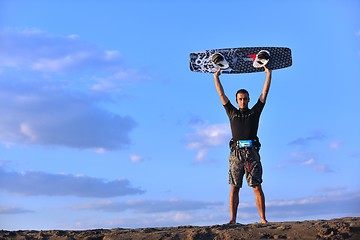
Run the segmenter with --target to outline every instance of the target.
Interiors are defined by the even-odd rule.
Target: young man
[[[240,89],[236,94],[236,99],[239,109],[234,107],[226,96],[219,77],[221,73],[220,69],[214,73],[214,80],[217,92],[229,118],[231,127],[232,137],[230,144],[231,150],[229,160],[229,183],[231,186],[229,201],[230,205],[230,224],[236,223],[237,212],[239,203],[239,191],[242,186],[243,178],[245,174],[248,185],[252,187],[254,191],[256,204],[259,212],[261,223],[266,223],[265,208],[265,197],[261,186],[262,180],[262,167],[259,154],[260,144],[257,134],[260,116],[266,101],[271,82],[272,72],[264,66],[266,77],[262,92],[256,104],[250,109],[247,107],[250,100],[249,93],[244,89]]]

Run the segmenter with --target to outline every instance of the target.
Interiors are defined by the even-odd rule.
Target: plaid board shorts
[[[262,182],[262,167],[258,150],[251,148],[235,148],[230,152],[229,161],[229,184],[235,187],[240,188],[242,187],[244,174],[245,174],[248,185],[252,187],[253,186],[260,185]]]

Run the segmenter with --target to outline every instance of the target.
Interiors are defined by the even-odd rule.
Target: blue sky
[[[258,46],[278,46],[292,48],[293,66],[273,72],[273,81],[265,108],[262,115],[258,134],[262,143],[261,153],[264,172],[263,188],[266,196],[268,221],[292,221],[354,216],[360,215],[360,140],[358,100],[360,55],[360,2],[355,0],[281,1],[201,1],[36,1],[0,0],[0,228],[10,230],[21,229],[74,229],[222,224],[228,221],[228,143],[230,132],[227,116],[216,93],[211,74],[190,72],[188,63],[190,52],[218,48]],[[240,87],[250,91],[251,103],[255,103],[260,94],[265,76],[264,72],[238,75],[221,75],[222,82],[228,96],[233,96]],[[239,223],[249,223],[259,221],[252,190],[246,186],[240,191]]]

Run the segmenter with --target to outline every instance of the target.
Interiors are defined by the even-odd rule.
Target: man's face
[[[236,97],[236,100],[240,109],[247,108],[248,108],[248,104],[250,100],[248,95],[245,93],[238,93]]]

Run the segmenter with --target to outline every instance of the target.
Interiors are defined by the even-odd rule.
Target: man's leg
[[[230,205],[230,219],[229,223],[236,223],[237,213],[239,202],[239,190],[241,189],[233,186],[231,186],[229,201]]]
[[[267,223],[266,217],[265,214],[265,197],[262,188],[261,184],[259,185],[253,186],[253,190],[254,190],[256,204],[259,212],[261,223]]]

